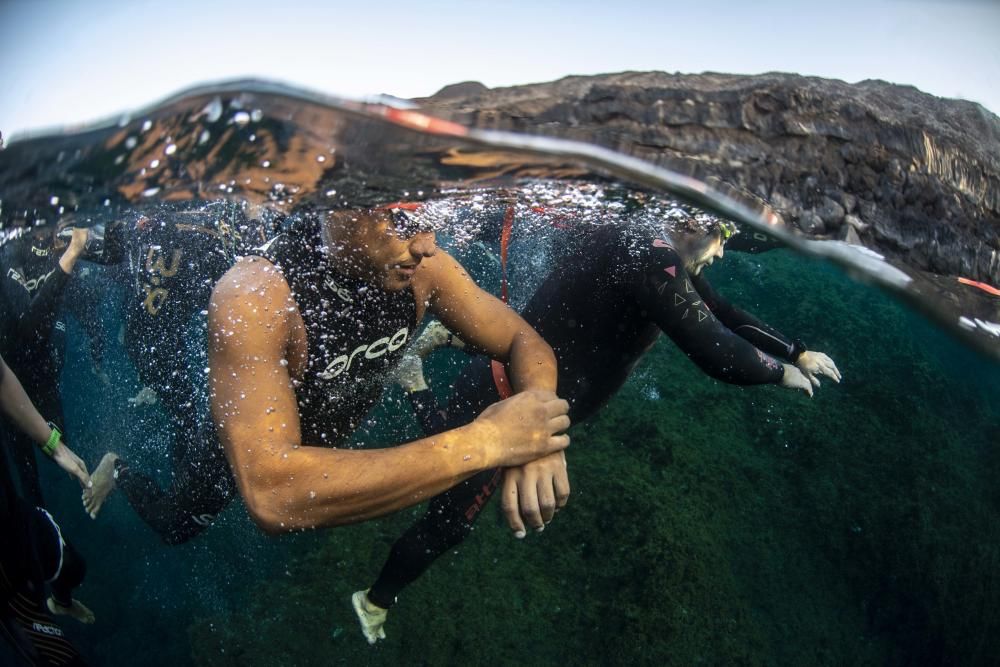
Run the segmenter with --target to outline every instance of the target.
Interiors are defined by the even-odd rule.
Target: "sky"
[[[148,105],[195,84],[249,76],[282,81],[326,93],[351,96],[387,93],[402,97],[427,96],[450,83],[476,79],[491,87],[548,81],[568,75],[651,70],[691,73],[707,71],[749,74],[778,70],[855,82],[871,78],[912,85],[934,95],[972,100],[1000,115],[1000,0],[844,0],[827,3],[800,1],[635,0],[566,2],[482,0],[451,2],[243,0],[239,2],[119,0],[0,0],[0,130],[6,138],[28,130],[86,123]]]

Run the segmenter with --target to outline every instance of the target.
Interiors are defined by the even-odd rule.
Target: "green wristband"
[[[48,422],[48,425],[52,430],[46,443],[43,445],[42,450],[48,456],[53,456],[54,452],[62,437],[62,434],[59,428],[52,422]]]

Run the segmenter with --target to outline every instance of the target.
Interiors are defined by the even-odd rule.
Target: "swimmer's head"
[[[363,209],[330,211],[326,213],[323,222],[324,239],[330,253],[337,256],[339,270],[389,291],[397,291],[410,285],[423,260],[437,253],[435,232],[415,214],[416,206],[397,202],[393,204]]]
[[[739,231],[733,222],[702,213],[672,219],[669,224],[669,234],[685,262],[685,268],[691,275],[698,275],[707,266],[711,265],[715,259],[723,257],[725,244]]]

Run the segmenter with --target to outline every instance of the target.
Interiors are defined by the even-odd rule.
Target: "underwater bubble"
[[[134,136],[130,136],[126,138],[124,144],[127,149],[134,149],[137,144],[137,140]]]
[[[261,109],[255,109],[251,111],[250,117],[253,122],[260,122],[263,117],[263,113]]]
[[[147,198],[155,196],[160,190],[159,186],[147,189],[142,192],[142,196]]]
[[[201,145],[210,140],[211,134],[208,130],[203,130],[199,136],[198,144]]]
[[[159,159],[155,159],[150,162],[150,168],[154,169],[158,167],[160,163]]]
[[[165,147],[164,151],[167,156],[172,155],[176,152],[177,148],[176,144],[171,143]]]
[[[59,204],[59,200],[58,196],[52,196],[50,199],[50,203],[52,206],[56,206]]]
[[[244,111],[239,111],[232,117],[232,122],[238,125],[244,125],[250,122],[250,114]]]
[[[146,132],[150,130],[152,127],[152,121],[150,120],[146,120],[143,124],[141,130],[142,132]]]

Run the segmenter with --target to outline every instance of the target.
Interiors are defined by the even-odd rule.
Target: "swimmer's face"
[[[389,211],[377,211],[363,214],[353,213],[349,222],[353,229],[346,240],[342,251],[354,259],[350,264],[354,275],[372,284],[377,284],[387,291],[398,291],[410,285],[423,260],[436,254],[437,250],[434,232],[410,233],[406,230],[398,230]]]
[[[712,264],[716,258],[722,258],[724,253],[724,243],[720,233],[715,233],[695,245],[690,259],[685,267],[690,274],[695,275],[699,275],[703,268]]]

